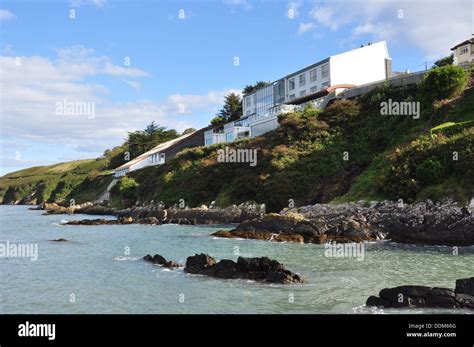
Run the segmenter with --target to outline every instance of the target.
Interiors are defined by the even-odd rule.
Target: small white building
[[[470,67],[474,59],[474,38],[471,38],[460,43],[451,48],[453,52],[454,60],[454,65],[457,65],[466,67]]]
[[[121,177],[126,175],[126,174],[146,167],[164,164],[166,160],[172,157],[185,148],[200,146],[204,145],[203,135],[207,128],[204,128],[185,135],[184,135],[172,140],[162,143],[124,164],[114,170],[114,177]]]
[[[288,75],[243,97],[243,119],[245,119],[245,129],[236,129],[240,126],[235,121],[224,125],[225,139],[220,138],[219,142],[229,142],[238,138],[237,133],[247,133],[248,127],[248,136],[253,137],[261,135],[278,127],[278,115],[298,109],[310,102],[316,107],[323,108],[331,98],[346,89],[360,85],[387,79],[392,76],[392,65],[386,42],[382,41],[329,57],[309,66]],[[206,145],[218,142],[213,142],[206,139]]]

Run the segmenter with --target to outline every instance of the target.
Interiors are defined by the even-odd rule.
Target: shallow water
[[[0,241],[14,243],[32,243],[38,245],[38,260],[32,261],[28,258],[0,258],[0,313],[402,313],[474,313],[466,310],[403,310],[366,308],[364,304],[368,296],[377,294],[381,288],[408,284],[453,287],[456,279],[474,276],[474,247],[461,247],[455,256],[451,247],[429,247],[402,245],[384,241],[365,244],[364,259],[326,257],[324,245],[280,243],[254,240],[222,239],[209,236],[213,232],[226,226],[132,225],[88,226],[60,226],[61,221],[103,217],[79,215],[41,215],[43,211],[28,211],[26,206],[0,206]],[[265,256],[283,263],[286,268],[301,274],[308,280],[308,284],[290,285],[265,284],[243,280],[224,280],[187,274],[180,270],[168,270],[141,260],[144,255],[158,253],[168,259],[184,263],[187,257],[196,253],[207,253],[218,259],[237,259],[236,250],[240,255],[251,257]],[[62,237],[73,242],[63,243],[47,241]]]

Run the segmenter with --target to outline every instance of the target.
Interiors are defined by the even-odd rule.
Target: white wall
[[[278,120],[276,116],[272,117],[264,118],[255,123],[250,125],[250,137],[254,137],[258,136],[275,129],[279,126]]]
[[[468,43],[464,45],[456,48],[453,53],[454,53],[455,61],[456,64],[464,64],[473,61],[474,44]],[[463,47],[467,47],[467,53],[465,53],[461,54],[462,50]]]
[[[385,41],[383,41],[330,57],[330,69],[331,85],[344,84],[350,84],[359,85],[371,82],[382,80],[386,78],[385,58],[389,58],[388,50]]]

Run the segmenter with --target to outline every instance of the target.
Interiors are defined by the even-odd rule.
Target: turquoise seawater
[[[42,215],[42,211],[29,211],[26,206],[0,206],[0,242],[37,244],[38,248],[38,259],[32,262],[29,258],[13,257],[0,257],[0,313],[281,313],[427,313],[446,312],[473,313],[468,311],[426,310],[383,310],[364,307],[367,296],[378,294],[381,288],[409,284],[454,287],[455,279],[474,276],[474,247],[460,247],[456,256],[451,247],[427,247],[397,244],[383,241],[365,244],[364,259],[326,257],[324,245],[280,243],[254,240],[220,239],[209,235],[213,232],[228,226],[130,225],[106,226],[62,226],[60,221],[99,217],[82,215]],[[157,253],[184,264],[186,257],[201,252],[209,254],[218,259],[237,259],[238,254],[248,257],[266,256],[283,263],[285,267],[304,276],[309,283],[296,285],[275,285],[242,280],[225,280],[187,274],[180,270],[168,270],[141,260],[144,255]],[[48,241],[57,238],[69,239],[70,243],[59,243]]]

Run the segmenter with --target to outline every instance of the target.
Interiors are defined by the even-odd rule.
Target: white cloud
[[[111,73],[110,68],[105,67],[110,58],[91,55],[92,51],[85,48],[81,49],[77,48],[60,50],[57,61],[37,56],[22,56],[19,67],[14,57],[1,56],[0,77],[2,84],[2,133],[26,141],[70,147],[77,151],[98,152],[122,143],[127,132],[142,128],[153,120],[158,124],[181,131],[192,126],[199,126],[201,122],[192,117],[199,114],[208,115],[209,120],[222,104],[224,96],[232,90],[210,91],[202,95],[175,94],[167,97],[159,103],[148,100],[140,100],[123,103],[112,102],[109,97],[110,91],[104,85],[91,82],[88,77]],[[56,104],[64,100],[71,102],[89,102],[95,106],[95,115],[62,115],[56,113]],[[112,75],[130,77],[120,69],[113,68]],[[137,88],[139,81],[124,79],[131,86]],[[69,53],[75,50],[79,54],[73,60]]]
[[[307,23],[300,23],[299,26],[298,31],[298,35],[301,35],[316,28],[316,26],[314,23],[310,22],[305,22]]]
[[[455,44],[470,37],[472,28],[473,19],[471,13],[472,4],[470,0],[452,0],[448,1],[436,0],[403,1],[385,0],[359,0],[339,1],[315,5],[309,14],[316,23],[336,31],[347,26],[352,32],[354,38],[363,35],[370,35],[377,39],[383,39],[402,44],[417,47],[422,50],[428,58],[438,57],[449,53],[449,48]]]
[[[116,65],[110,64],[112,63],[107,62],[104,67],[104,73],[109,75],[116,76],[138,77],[150,76],[149,75],[149,74],[140,69],[128,67],[123,67]]]
[[[136,90],[140,90],[142,87],[141,83],[137,81],[132,80],[128,80],[126,81],[125,81],[130,87]]]
[[[5,21],[13,19],[17,18],[16,17],[12,12],[8,10],[0,9],[0,21]]]
[[[247,0],[223,0],[224,4],[236,7],[242,7],[246,9],[250,9],[252,7],[249,1]]]
[[[76,8],[78,8],[85,5],[92,5],[98,8],[100,8],[104,7],[107,2],[107,0],[71,0],[70,2],[70,6]]]

